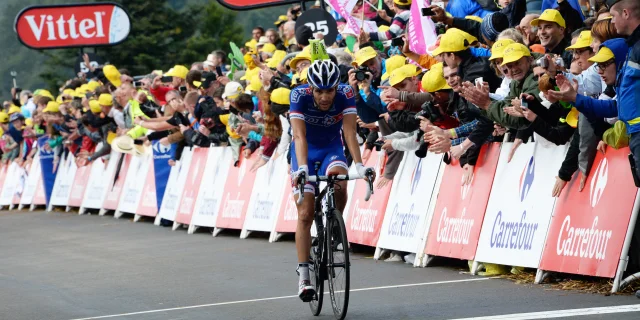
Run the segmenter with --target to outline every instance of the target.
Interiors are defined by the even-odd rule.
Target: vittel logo
[[[519,185],[519,192],[520,200],[522,203],[527,196],[533,183],[535,175],[535,163],[533,155],[524,169],[521,175]]]
[[[608,163],[606,158],[603,158],[596,169],[593,173],[593,177],[590,186],[590,203],[593,208],[598,204],[606,186],[608,178]]]
[[[21,42],[28,47],[36,49],[113,45],[124,41],[130,32],[130,20],[126,12],[119,5],[112,3],[89,3],[85,4],[45,6],[32,6],[21,11],[16,18],[15,29]]]

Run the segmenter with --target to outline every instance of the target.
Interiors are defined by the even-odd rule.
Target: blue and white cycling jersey
[[[307,85],[300,86],[292,90],[290,98],[290,119],[297,119],[305,121],[306,127],[306,136],[308,147],[307,163],[310,175],[316,175],[315,162],[321,162],[318,172],[319,175],[324,175],[335,167],[341,167],[348,170],[342,142],[342,122],[344,115],[357,114],[355,104],[355,92],[351,86],[342,84],[338,86],[334,103],[328,111],[319,110],[315,105],[311,88]],[[291,155],[291,168],[293,173],[298,170],[298,163],[295,151],[295,139],[290,149]],[[315,185],[308,182],[305,188],[305,192],[313,193]]]
[[[308,144],[320,148],[324,145],[329,145],[330,142],[341,137],[342,123],[343,116],[349,114],[357,114],[355,104],[355,92],[351,86],[339,84],[333,106],[327,111],[321,111],[315,105],[311,88],[307,85],[303,85],[296,88],[291,91],[290,102],[290,119],[297,119],[304,120],[306,124],[306,136]]]

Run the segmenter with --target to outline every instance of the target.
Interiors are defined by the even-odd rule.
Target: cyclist
[[[316,175],[314,163],[321,162],[318,175],[337,174],[347,174],[348,170],[341,135],[341,129],[347,146],[353,158],[359,177],[364,177],[366,170],[363,164],[356,136],[356,120],[355,93],[351,86],[339,84],[340,72],[336,64],[329,60],[317,60],[309,67],[307,78],[308,84],[297,87],[291,91],[290,119],[293,135],[291,151],[291,163],[293,191],[297,202],[301,191],[296,186],[300,178]],[[298,295],[305,302],[311,301],[315,294],[315,289],[311,284],[309,276],[309,257],[311,245],[311,229],[314,216],[314,201],[315,185],[307,181],[304,187],[305,196],[302,203],[297,205],[298,215],[296,234],[296,245],[298,261],[299,288]],[[346,181],[341,181],[335,191],[336,206],[338,210],[343,211],[347,200],[346,192],[347,188]]]

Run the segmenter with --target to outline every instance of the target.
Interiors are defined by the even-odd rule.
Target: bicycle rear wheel
[[[327,237],[327,267],[330,296],[334,313],[337,319],[341,320],[344,319],[347,313],[349,297],[350,279],[349,245],[348,243],[345,224],[341,214],[338,210],[334,210],[331,215],[332,219],[327,219],[327,227],[326,231]]]
[[[309,304],[313,316],[318,316],[320,313],[322,308],[324,293],[324,280],[322,277],[323,264],[322,257],[322,244],[316,239],[316,244],[311,246],[311,251],[310,255],[313,260],[310,266],[310,277],[311,285],[315,287],[316,293],[316,298],[310,301]]]

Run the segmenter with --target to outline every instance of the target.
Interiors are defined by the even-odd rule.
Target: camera
[[[445,34],[447,29],[446,25],[442,23],[439,22],[435,24],[436,34],[439,35]]]
[[[549,61],[546,58],[546,56],[543,56],[535,61],[535,65],[539,67],[541,67],[545,69],[548,69],[549,65]],[[559,67],[564,67],[564,60],[561,58],[556,58],[552,61]]]
[[[395,46],[400,47],[404,46],[404,41],[402,37],[398,37],[391,39],[391,46]]]
[[[422,16],[434,16],[435,14],[431,8],[422,8],[421,11]]]
[[[439,109],[434,106],[433,101],[430,101],[423,103],[421,107],[421,111],[416,114],[414,118],[418,119],[418,117],[422,117],[428,120],[433,123],[441,119],[442,117],[441,113],[440,113]]]
[[[168,83],[173,81],[173,77],[171,76],[165,76],[161,77],[161,82],[164,83]]]
[[[364,80],[369,78],[369,75],[366,74],[367,72],[372,73],[370,69],[369,68],[364,66],[361,66],[357,68],[355,72],[355,76],[356,80],[360,81],[364,81]]]
[[[381,151],[381,147],[384,145],[384,141],[380,140],[378,140],[374,142],[373,145],[375,147],[376,151]]]

